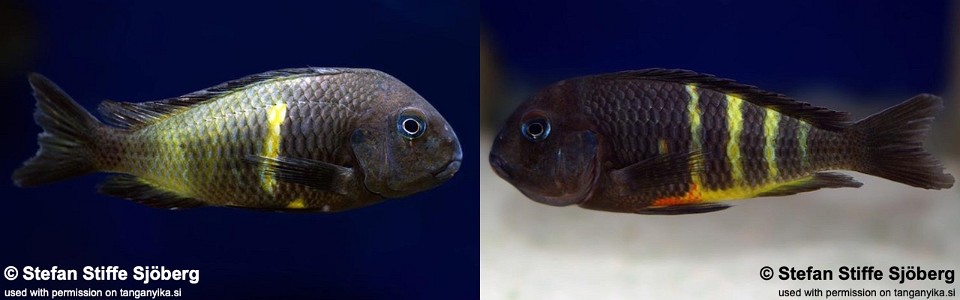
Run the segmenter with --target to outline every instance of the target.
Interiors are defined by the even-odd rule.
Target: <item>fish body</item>
[[[517,109],[495,139],[489,159],[496,173],[535,201],[558,206],[575,204],[588,209],[646,214],[685,214],[717,211],[730,207],[722,201],[759,197],[788,195],[825,188],[860,187],[861,183],[848,176],[826,170],[852,170],[927,189],[951,188],[954,180],[934,157],[923,150],[922,143],[935,113],[941,109],[941,98],[932,95],[922,94],[856,123],[850,122],[848,114],[815,106],[730,80],[684,70],[648,69],[582,77],[562,81],[547,87]]]
[[[182,208],[205,206],[226,206],[259,209],[335,212],[377,203],[385,198],[402,197],[434,187],[452,177],[459,167],[462,155],[456,135],[440,114],[415,91],[391,76],[377,70],[336,68],[304,68],[273,71],[246,77],[182,96],[153,102],[135,103],[105,101],[99,107],[101,114],[112,126],[101,123],[43,75],[31,74],[29,78],[37,99],[36,121],[45,131],[39,135],[40,151],[12,176],[18,186],[34,186],[98,171],[118,174],[99,186],[100,193],[129,199],[155,207]]]

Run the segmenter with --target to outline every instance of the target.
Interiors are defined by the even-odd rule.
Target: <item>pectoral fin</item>
[[[705,203],[703,204],[699,204],[677,205],[657,207],[650,207],[637,210],[634,213],[648,215],[672,215],[695,214],[714,212],[733,207],[730,205],[715,203]]]
[[[272,175],[276,180],[309,186],[315,189],[343,194],[347,194],[345,186],[353,175],[353,169],[325,162],[313,160],[288,157],[281,156],[276,158],[270,158],[261,156],[251,155],[246,157],[246,160],[261,166],[264,173]]]
[[[689,182],[692,174],[698,174],[702,171],[695,166],[702,165],[695,163],[704,157],[701,151],[661,154],[611,172],[611,176],[620,191],[620,195],[634,195],[643,193],[649,190],[660,188],[667,185]]]

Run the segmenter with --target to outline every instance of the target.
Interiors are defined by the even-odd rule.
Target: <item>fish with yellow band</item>
[[[208,206],[224,206],[268,210],[334,212],[366,206],[390,198],[399,198],[432,188],[450,179],[459,169],[462,159],[460,144],[452,128],[432,106],[411,88],[388,74],[370,69],[329,68],[301,68],[279,70],[253,75],[178,97],[158,101],[137,103],[105,101],[98,107],[106,125],[85,110],[51,81],[39,74],[30,74],[29,80],[37,100],[36,122],[44,130],[39,136],[40,151],[13,174],[13,182],[20,187],[32,187],[95,172],[118,173],[99,186],[100,193],[132,200],[149,206],[174,209]]]
[[[789,195],[827,188],[859,187],[863,184],[850,177],[830,170],[851,170],[926,189],[944,189],[952,187],[954,180],[938,160],[921,147],[936,112],[942,109],[942,100],[935,95],[921,94],[857,122],[851,122],[848,114],[816,106],[730,80],[685,70],[647,69],[588,76],[564,80],[547,87],[516,109],[494,140],[489,159],[496,173],[534,201],[556,206],[578,205],[584,208],[616,212],[667,215],[714,212],[731,207],[723,201],[760,197]]]

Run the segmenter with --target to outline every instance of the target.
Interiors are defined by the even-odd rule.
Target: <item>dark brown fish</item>
[[[801,193],[823,188],[860,187],[861,183],[846,175],[823,171],[841,169],[852,170],[927,189],[944,189],[952,186],[955,178],[944,173],[941,163],[921,147],[935,113],[942,108],[940,97],[923,94],[855,123],[850,123],[848,114],[814,106],[730,80],[684,70],[648,69],[582,77],[561,81],[544,89],[514,112],[496,138],[490,154],[490,162],[497,173],[535,201],[556,206],[577,205],[589,209],[646,214],[682,214],[712,212],[730,207],[718,201]]]
[[[460,145],[451,127],[433,107],[413,90],[392,76],[376,70],[337,68],[304,68],[279,70],[250,76],[182,96],[153,102],[135,103],[104,101],[99,111],[114,127],[101,123],[49,80],[38,74],[28,76],[38,102],[34,120],[45,130],[39,136],[40,151],[13,174],[14,183],[25,188],[95,172],[121,173],[102,183],[98,191],[108,195],[130,199],[146,205],[164,208],[185,208],[203,206],[226,206],[259,209],[334,212],[365,206],[390,198],[402,197],[437,186],[452,177],[459,168],[462,157]]]

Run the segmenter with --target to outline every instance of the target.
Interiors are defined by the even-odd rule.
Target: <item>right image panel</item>
[[[960,111],[960,4],[946,2],[908,3],[893,1],[863,3],[822,1],[786,3],[632,1],[591,4],[578,1],[492,1],[481,5],[480,184],[481,297],[487,299],[721,299],[813,297],[902,298],[956,296],[955,272],[960,265],[960,194],[954,180],[960,172],[960,143],[955,139]]]

